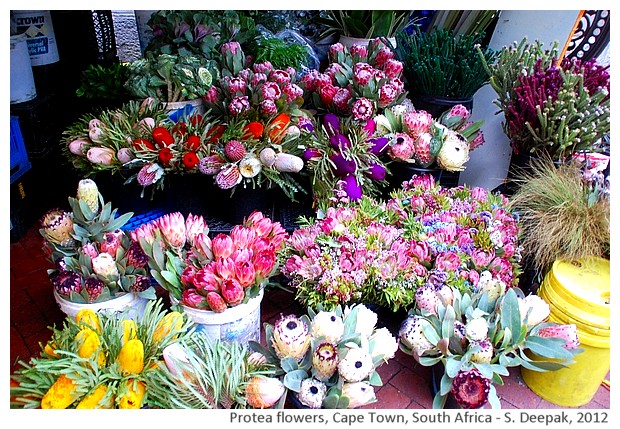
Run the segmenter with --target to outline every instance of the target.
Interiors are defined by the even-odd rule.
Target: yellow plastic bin
[[[557,371],[541,372],[521,368],[521,374],[528,387],[545,400],[561,406],[578,407],[590,402],[609,371],[610,367],[610,262],[606,259],[593,257],[574,261],[559,260],[554,263],[538,291],[538,295],[550,305],[550,321],[565,324],[575,324],[583,352],[575,356],[575,362],[567,367]]]

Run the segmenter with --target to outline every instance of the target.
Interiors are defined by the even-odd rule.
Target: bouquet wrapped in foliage
[[[385,166],[379,157],[386,149],[388,141],[386,138],[374,138],[375,122],[371,119],[361,122],[354,121],[350,118],[342,118],[332,113],[328,113],[323,116],[321,124],[314,122],[302,130],[301,140],[305,148],[303,156],[310,176],[315,205],[324,211],[330,204],[330,200],[336,189],[342,188],[350,200],[357,200],[364,195],[377,195],[388,172]]]
[[[134,293],[144,298],[155,299],[154,291],[146,271],[148,258],[121,228],[131,219],[133,213],[126,213],[117,217],[116,209],[112,209],[111,202],[105,203],[94,181],[90,179],[84,179],[79,182],[76,198],[69,197],[70,212],[59,209],[51,209],[42,217],[40,233],[44,239],[44,248],[55,268],[47,271],[56,293],[63,299],[76,303],[97,303],[109,300],[128,293]]]
[[[423,366],[443,365],[444,373],[439,382],[432,408],[443,408],[448,395],[452,395],[461,408],[481,408],[488,403],[494,408],[501,408],[493,383],[502,384],[502,376],[510,375],[507,368],[521,366],[538,371],[558,370],[573,362],[574,355],[581,352],[575,324],[566,325],[546,322],[550,312],[549,305],[536,295],[525,296],[518,288],[504,289],[500,282],[489,278],[484,281],[481,277],[477,293],[466,291],[462,293],[455,288],[439,291],[430,289],[421,294],[416,294],[416,306],[402,324],[399,332],[400,348]]]
[[[126,314],[96,313],[88,309],[82,310],[73,318],[67,317],[61,329],[52,328],[52,339],[42,348],[40,356],[31,358],[29,362],[20,362],[22,368],[12,375],[11,408],[75,409],[137,409],[149,405],[150,390],[155,387],[151,378],[153,374],[165,370],[161,363],[163,349],[191,335],[190,325],[181,313],[165,312],[161,301],[149,301],[141,319],[130,319]]]
[[[376,329],[377,315],[363,305],[355,305],[342,310],[339,306],[332,311],[309,309],[309,316],[283,315],[273,326],[265,323],[266,337],[266,347],[252,341],[250,345],[267,363],[275,367],[275,376],[281,379],[286,390],[291,392],[304,408],[356,408],[375,402],[374,386],[381,386],[381,378],[376,371],[378,367],[393,357],[398,348],[397,342],[387,328]],[[282,395],[279,406],[283,406],[286,396]]]
[[[559,60],[557,43],[545,51],[541,42],[528,43],[526,37],[520,42],[504,47],[497,58],[490,65],[485,62],[491,85],[498,95],[496,102],[505,115],[504,130],[511,142],[513,153],[548,155],[554,160],[564,160],[574,153],[585,150],[596,151],[598,142],[610,131],[610,76],[608,68],[598,65],[594,59],[584,62],[577,58]]]
[[[520,252],[517,243],[518,225],[516,215],[507,209],[507,199],[500,194],[493,194],[483,189],[462,187],[446,189],[436,184],[432,176],[417,176],[403,184],[403,189],[394,191],[388,201],[380,203],[368,197],[353,203],[342,197],[336,207],[328,209],[323,219],[305,221],[298,230],[294,231],[286,243],[282,273],[291,280],[289,284],[297,291],[297,298],[310,307],[320,303],[328,308],[351,302],[371,302],[397,310],[411,305],[418,289],[453,287],[463,292],[477,290],[480,279],[488,277],[501,283],[505,289],[514,286],[518,283]]]
[[[306,100],[306,104],[312,106],[321,112],[330,112],[342,116],[351,116],[354,120],[362,122],[370,119],[387,108],[400,103],[405,97],[404,85],[401,79],[404,64],[394,58],[394,54],[390,48],[382,42],[379,37],[370,41],[367,46],[357,45],[347,48],[339,42],[331,46],[329,52],[329,64],[323,74],[315,70],[308,73],[300,79],[300,85],[303,89]]]
[[[450,110],[445,112],[438,118],[434,118],[427,112],[423,110],[415,110],[410,103],[406,102],[385,110],[383,115],[376,116],[377,129],[376,134],[389,138],[389,145],[387,153],[392,160],[426,168],[435,164],[448,171],[461,171],[465,169],[465,164],[469,159],[469,153],[484,143],[484,137],[481,128],[483,121],[473,122],[469,120],[471,114],[464,105],[455,105]]]
[[[139,227],[131,233],[133,240],[139,243],[144,252],[150,256],[149,262],[150,272],[157,282],[175,299],[185,306],[192,308],[217,312],[222,312],[229,308],[246,302],[257,295],[279,268],[277,255],[287,234],[278,222],[273,222],[258,212],[252,213],[246,220],[244,224],[235,226],[229,234],[220,234],[210,239],[208,226],[201,216],[188,215],[186,220],[180,212],[174,212],[163,216]]]

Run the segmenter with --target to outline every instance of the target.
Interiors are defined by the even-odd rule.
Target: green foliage
[[[258,48],[255,62],[263,62],[268,61],[277,69],[285,69],[290,66],[296,69],[300,69],[302,65],[305,65],[307,59],[308,51],[305,46],[295,43],[290,44],[276,37],[270,37],[258,40]]]
[[[128,78],[128,70],[126,65],[121,63],[115,63],[106,67],[99,65],[89,65],[87,69],[82,72],[82,77],[80,81],[80,85],[76,90],[76,96],[90,99],[119,100],[125,100],[128,95],[127,91],[124,87],[124,84]]]
[[[398,59],[403,62],[404,74],[409,86],[409,90],[412,94],[459,98],[468,98],[473,96],[475,92],[489,81],[489,77],[475,47],[481,44],[485,33],[467,34],[459,34],[454,30],[436,29],[428,34],[423,32],[415,26],[411,34],[406,31],[399,32],[396,36],[396,45],[393,49]],[[488,48],[482,55],[487,62],[492,62],[497,54]]]
[[[427,32],[431,33],[437,30],[454,30],[455,34],[474,35],[481,33],[485,33],[494,20],[499,16],[500,11],[496,10],[439,10],[434,13],[428,27]]]
[[[339,34],[351,37],[362,38],[393,37],[407,25],[411,12],[402,10],[330,10],[326,18],[316,18],[317,23],[324,25],[326,29],[320,37],[325,38],[333,34]]]

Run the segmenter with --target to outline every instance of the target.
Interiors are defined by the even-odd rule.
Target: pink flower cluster
[[[203,99],[207,107],[212,109],[215,114],[227,118],[233,118],[248,115],[252,112],[257,113],[260,118],[266,119],[300,106],[303,102],[303,89],[296,84],[296,70],[290,66],[285,70],[275,69],[269,61],[250,65],[237,41],[222,44],[222,78],[215,82]]]
[[[202,217],[191,215],[185,220],[180,212],[168,214],[147,224],[143,225],[133,232],[136,239],[143,238],[148,242],[154,243],[159,231],[164,239],[163,243],[166,249],[175,248],[183,268],[177,279],[183,287],[179,303],[192,308],[222,312],[227,308],[238,305],[255,296],[267,280],[274,274],[278,267],[277,254],[288,235],[278,222],[273,222],[261,213],[255,211],[245,220],[244,224],[233,227],[229,234],[221,233],[210,239],[208,227]]]
[[[339,43],[332,45],[329,51],[329,57],[330,63],[322,74],[316,70],[312,70],[300,79],[300,85],[319,107],[342,116],[352,116],[355,120],[362,121],[369,120],[382,109],[389,107],[401,101],[405,94],[404,85],[401,79],[404,64],[394,58],[394,54],[391,49],[378,39],[374,39],[366,46],[355,45],[349,49]]]

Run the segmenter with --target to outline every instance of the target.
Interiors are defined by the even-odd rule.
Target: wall
[[[142,54],[139,40],[136,20],[136,16],[133,10],[116,10],[112,12],[117,50],[117,54],[121,62],[130,62],[140,58]]]
[[[478,186],[488,189],[493,189],[500,185],[505,178],[510,160],[511,151],[508,139],[502,130],[501,125],[504,118],[503,113],[495,114],[499,110],[493,101],[497,97],[490,85],[486,85],[475,94],[472,120],[484,119],[485,123],[482,128],[485,138],[485,144],[472,152],[465,171],[461,172],[459,184],[466,184],[470,186]],[[568,37],[578,15],[579,11],[553,10],[546,11],[542,10],[529,11],[525,10],[502,10],[498,23],[490,42],[490,47],[495,50],[527,37],[530,41],[539,40],[551,45],[556,39],[562,48]]]

